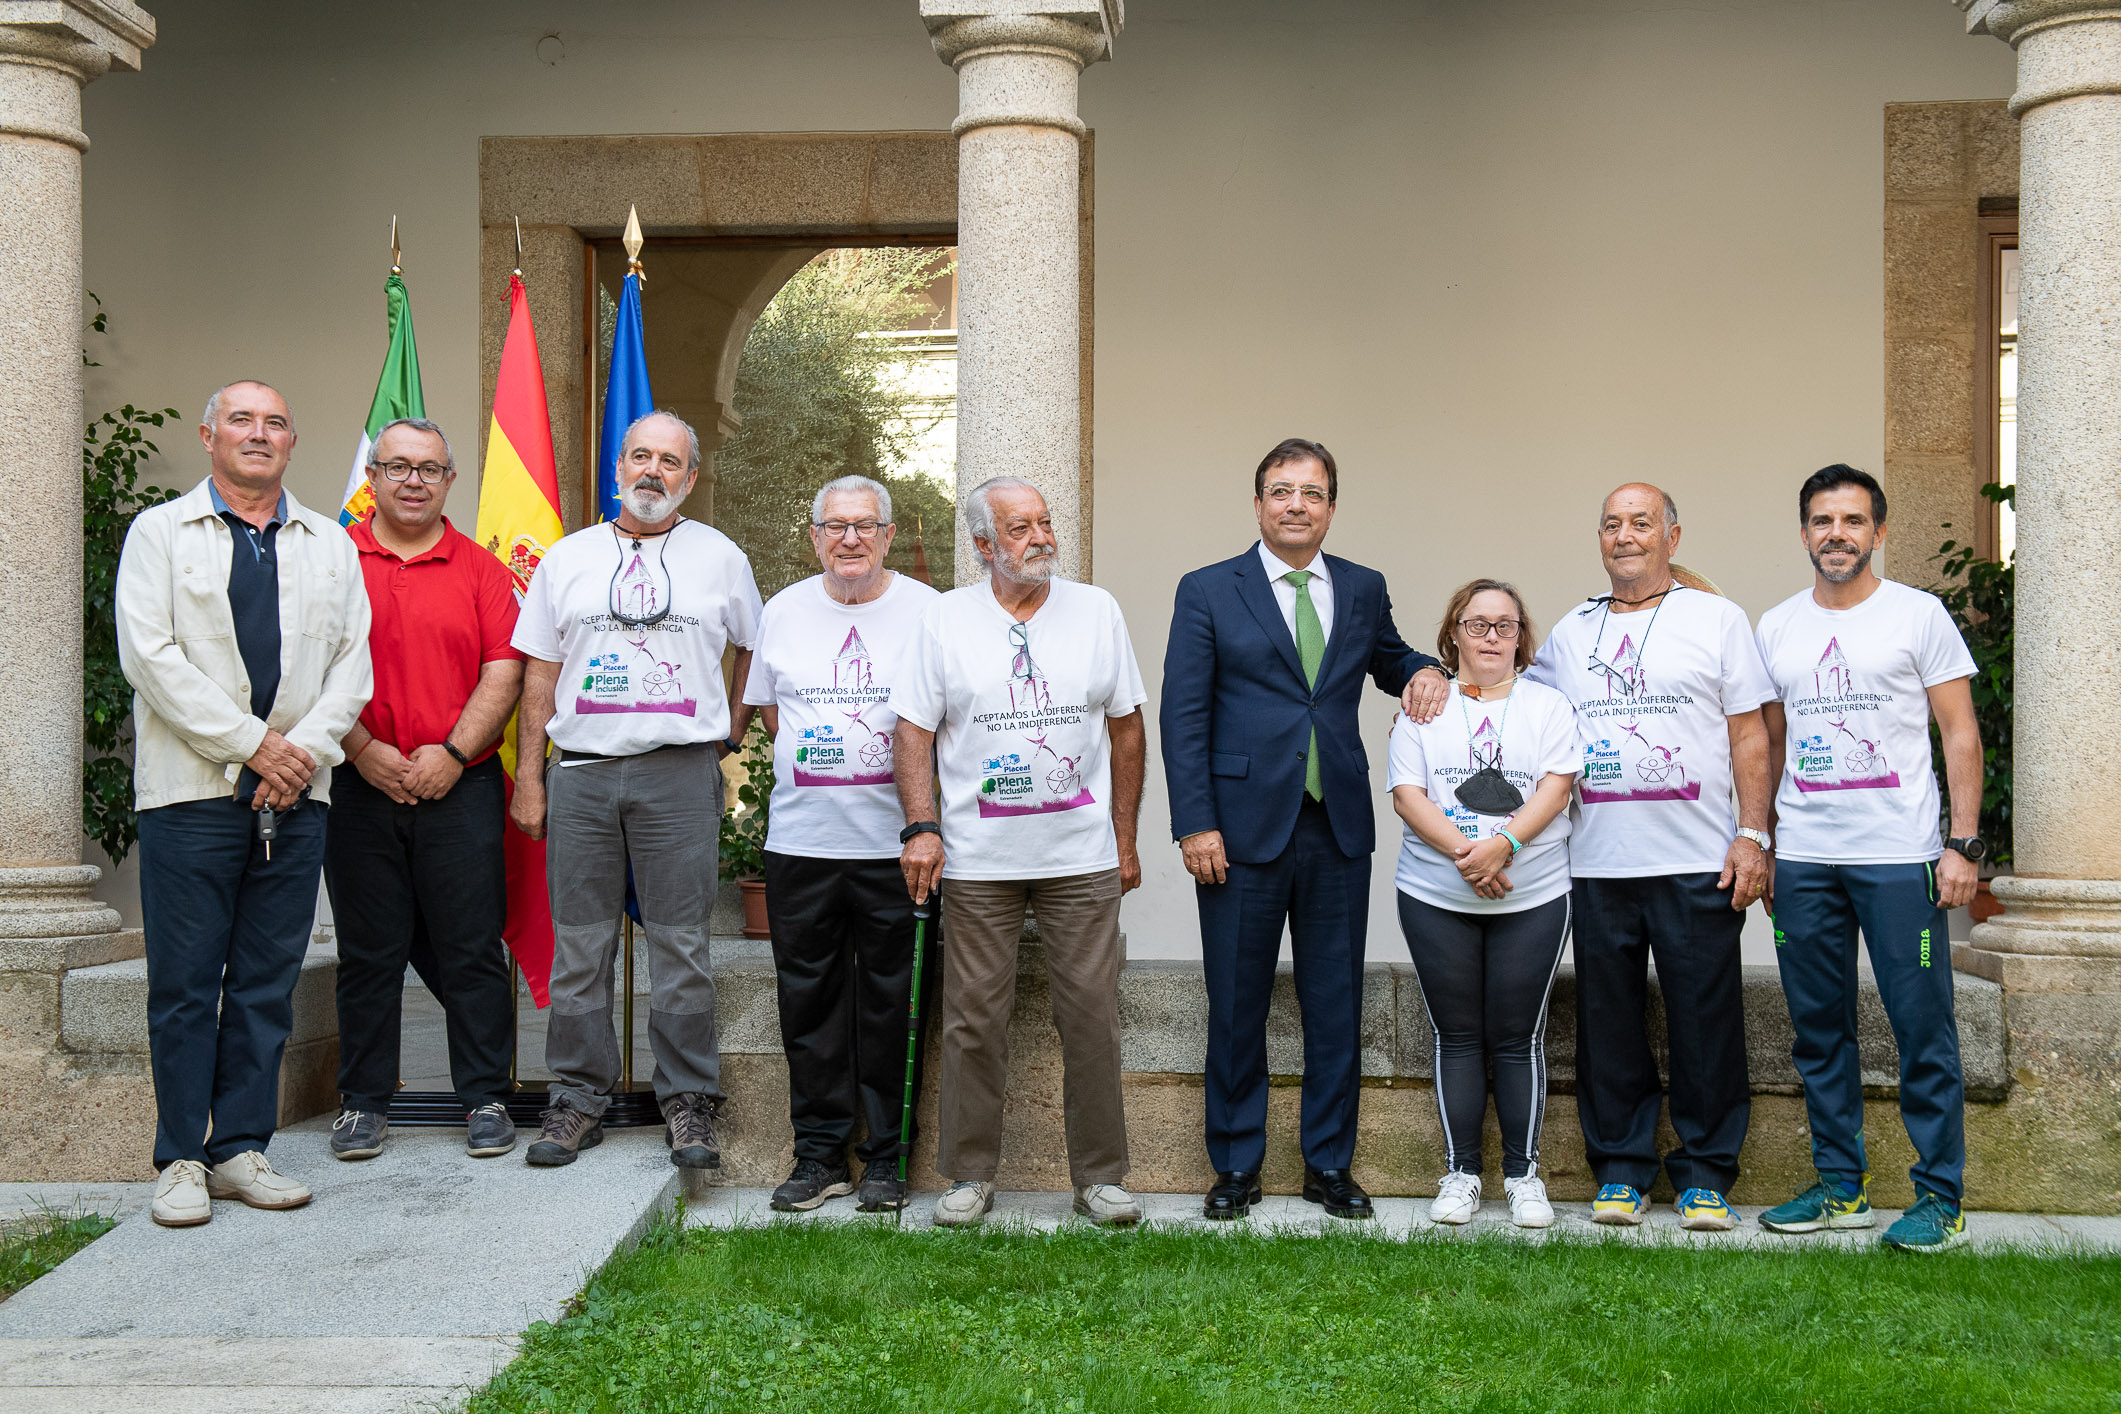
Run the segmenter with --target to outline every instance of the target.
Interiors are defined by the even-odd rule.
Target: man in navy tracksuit
[[[1409,648],[1394,625],[1382,574],[1319,552],[1337,504],[1337,467],[1323,445],[1293,438],[1270,451],[1255,472],[1255,509],[1262,541],[1231,560],[1195,571],[1180,581],[1165,665],[1160,726],[1174,830],[1197,886],[1210,1010],[1206,1071],[1206,1139],[1217,1182],[1204,1201],[1208,1218],[1239,1218],[1259,1199],[1268,1093],[1265,1026],[1284,923],[1291,936],[1306,1051],[1302,1100],[1303,1196],[1341,1217],[1370,1218],[1373,1206],[1351,1174],[1360,1082],[1360,1017],[1375,800],[1356,718],[1366,676],[1425,721],[1447,701],[1448,679],[1434,660]]]
[[[1901,1250],[1936,1251],[1965,1242],[1961,1179],[1964,1166],[1963,1088],[1945,911],[1971,900],[1987,845],[1975,832],[1982,791],[1982,754],[1969,687],[1976,666],[1948,612],[1934,596],[1878,576],[1869,562],[1886,533],[1886,500],[1875,479],[1837,464],[1813,474],[1800,490],[1800,533],[1816,570],[1815,585],[1762,615],[1757,639],[1780,700],[1766,707],[1772,755],[1784,763],[1777,801],[1777,850],[1768,901],[1775,923],[1778,962],[1796,1034],[1793,1057],[1803,1082],[1818,1180],[1795,1199],[1762,1215],[1762,1227],[1785,1234],[1870,1226],[1856,1016],[1858,930],[1863,936],[1900,1054],[1900,1112],[1918,1156],[1911,1172],[1918,1199],[1883,1239]],[[1939,727],[1948,777],[1952,838],[1942,838],[1928,727],[1933,714]]]

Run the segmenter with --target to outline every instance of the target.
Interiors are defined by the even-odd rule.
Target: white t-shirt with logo
[[[890,705],[899,717],[936,734],[946,879],[1005,880],[1072,876],[1117,868],[1118,856],[1111,815],[1110,744],[1106,720],[1136,712],[1147,697],[1121,610],[1102,588],[1055,578],[1047,599],[1027,623],[1020,624],[997,602],[986,580],[953,590],[929,604],[892,691]]]
[[[1858,606],[1840,611],[1821,608],[1808,588],[1762,615],[1757,640],[1785,709],[1786,748],[1777,798],[1777,857],[1801,861],[1860,865],[1933,862],[1941,856],[1940,797],[1932,765],[1927,688],[1974,675],[1975,665],[1961,635],[1939,599],[1925,592],[1888,579]]]
[[[1529,800],[1546,775],[1575,773],[1582,757],[1570,702],[1551,687],[1520,680],[1502,700],[1475,701],[1454,690],[1452,703],[1425,725],[1399,715],[1390,737],[1388,789],[1409,785],[1422,788],[1466,839],[1475,843],[1495,837],[1512,816],[1481,814],[1458,802],[1454,791],[1477,772],[1493,765]],[[1505,871],[1513,890],[1500,900],[1480,897],[1459,873],[1456,864],[1406,826],[1396,872],[1396,887],[1434,906],[1467,913],[1507,913],[1532,908],[1570,891],[1569,840],[1572,823],[1565,810],[1512,858]]]
[[[1596,600],[1569,611],[1550,633],[1527,676],[1558,689],[1574,704],[1582,753],[1578,783],[1579,814],[1569,853],[1575,877],[1634,877],[1721,871],[1736,829],[1727,718],[1751,711],[1776,697],[1745,614],[1727,598],[1678,586],[1656,607],[1616,614]]]
[[[846,605],[830,597],[821,574],[782,589],[765,607],[744,694],[747,704],[777,707],[778,728],[773,755],[775,776],[766,849],[777,853],[831,859],[897,858],[904,817],[896,794],[892,749],[896,716],[888,706],[891,688],[924,612],[939,596],[937,590],[896,573],[876,600]]]
[[[721,662],[726,646],[752,647],[762,607],[748,559],[726,535],[688,518],[664,535],[634,539],[607,522],[562,537],[546,554],[532,577],[513,636],[513,646],[531,656],[562,665],[547,734],[564,750],[607,756],[635,755],[664,746],[725,741],[731,721]],[[614,604],[625,617],[644,621],[667,609],[660,621],[628,623],[612,614]]]

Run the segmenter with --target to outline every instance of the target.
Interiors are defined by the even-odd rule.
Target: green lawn
[[[12,1295],[115,1226],[112,1218],[95,1213],[47,1211],[0,1225],[0,1300]]]
[[[1719,1250],[1561,1241],[1534,1248],[1506,1238],[1393,1242],[1346,1233],[1307,1239],[1174,1232],[901,1234],[884,1227],[791,1225],[731,1232],[658,1228],[639,1249],[614,1258],[562,1322],[531,1327],[520,1359],[469,1404],[470,1414],[516,1411],[718,1414],[722,1411],[1213,1411],[1290,1410],[1670,1411],[2121,1410],[2121,1257]]]

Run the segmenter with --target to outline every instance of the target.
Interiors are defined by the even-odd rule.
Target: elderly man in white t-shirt
[[[519,757],[511,817],[531,838],[551,837],[547,857],[555,942],[545,1060],[554,1076],[539,1138],[525,1153],[533,1166],[564,1165],[603,1140],[601,1121],[623,1072],[612,1020],[612,978],[630,869],[646,944],[651,985],[648,1032],[655,1063],[654,1084],[674,1164],[688,1168],[720,1167],[714,1119],[723,1101],[708,945],[723,792],[719,758],[748,724],[751,707],[731,711],[720,668],[725,648],[735,647],[734,682],[741,692],[762,607],[748,559],[724,534],[678,513],[698,474],[699,448],[693,428],[667,411],[638,418],[624,435],[617,470],[621,514],[558,540],[535,572],[511,641],[527,658],[519,721]],[[560,752],[547,763],[547,738]]]
[[[1561,690],[1574,706],[1583,753],[1578,785],[1581,815],[1570,840],[1577,999],[1577,1103],[1589,1163],[1599,1184],[1593,1221],[1620,1226],[1641,1223],[1660,1166],[1676,1189],[1682,1227],[1725,1231],[1735,1221],[1727,1200],[1751,1114],[1739,958],[1744,911],[1761,896],[1767,873],[1769,777],[1762,705],[1775,697],[1743,610],[1716,593],[1686,587],[1672,571],[1681,531],[1673,500],[1657,487],[1636,483],[1617,488],[1602,506],[1598,535],[1611,590],[1562,616],[1526,676]],[[1666,1014],[1670,1079],[1667,1095],[1645,1032],[1648,965],[1653,958]],[[1666,1098],[1679,1147],[1660,1157],[1656,1143],[1660,1105]]]
[[[942,906],[949,946],[944,986],[937,1168],[954,1182],[936,1206],[940,1226],[974,1225],[992,1208],[1002,1132],[1008,1024],[1014,997],[1019,942],[1027,904],[1037,912],[1063,1054],[1065,1125],[1075,1211],[1104,1226],[1139,1222],[1142,1207],[1121,1185],[1129,1167],[1122,1093],[1117,991],[1120,899],[1142,879],[1135,837],[1145,763],[1142,682],[1122,614],[1109,592],[1056,576],[1057,544],[1044,498],[1030,482],[1000,476],[972,490],[962,509],[989,576],[942,596],[928,608],[893,691],[896,774],[904,821],[902,866],[907,890],[921,902],[945,880]]]
[[[895,534],[889,489],[858,474],[826,483],[813,502],[811,538],[822,572],[779,591],[766,606],[743,700],[761,710],[774,744],[772,809],[764,856],[782,1038],[788,1066],[795,1166],[770,1200],[777,1211],[805,1211],[854,1190],[862,1212],[904,1207],[905,1190],[897,1174],[914,923],[899,864],[901,818],[893,776],[891,690],[924,613],[939,597],[933,587],[884,566]],[[846,1157],[859,1115],[864,1171],[858,1191]]]

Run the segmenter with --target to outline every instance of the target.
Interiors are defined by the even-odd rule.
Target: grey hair
[[[1674,498],[1660,487],[1651,486],[1647,483],[1628,483],[1627,486],[1644,486],[1658,491],[1663,503],[1663,517],[1668,532],[1679,524],[1679,516]],[[1602,532],[1605,516],[1603,501],[1597,523],[1598,527]],[[1605,500],[1609,503],[1612,492]]]
[[[827,498],[834,493],[867,493],[873,496],[877,507],[878,520],[886,524],[892,523],[892,504],[889,490],[878,481],[862,475],[846,475],[827,482],[819,489],[814,498],[811,515],[813,525],[821,523]]]
[[[976,539],[986,539],[990,545],[996,542],[995,528],[990,498],[992,492],[1000,490],[1028,490],[1043,496],[1038,487],[1025,479],[1012,476],[997,476],[979,484],[967,494],[961,508],[970,533]]]
[[[623,449],[641,425],[652,418],[663,417],[675,421],[685,432],[688,439],[689,455],[688,470],[697,470],[701,464],[701,452],[698,434],[690,423],[667,409],[657,409],[634,420],[627,426],[621,445]]]
[[[208,427],[214,426],[220,407],[222,397],[230,388],[245,384],[267,388],[285,400],[278,390],[262,380],[249,378],[240,378],[226,383],[209,395],[202,412],[201,425]],[[290,408],[290,426],[292,423],[292,414]]]
[[[445,462],[454,471],[453,453],[445,433],[436,423],[423,417],[401,417],[388,422],[378,432],[371,446],[379,444],[384,435],[395,428],[404,427],[423,433],[433,435],[442,441],[445,451]],[[370,465],[375,464],[372,449]]]

